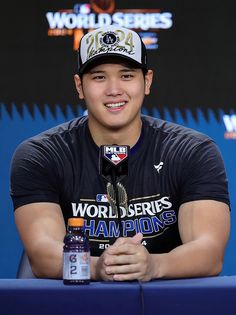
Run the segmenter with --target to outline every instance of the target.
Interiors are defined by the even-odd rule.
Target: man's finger
[[[131,238],[132,243],[137,245],[141,244],[143,238],[143,234],[140,232],[138,233]]]

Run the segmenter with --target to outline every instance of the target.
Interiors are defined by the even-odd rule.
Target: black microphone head
[[[130,148],[128,145],[103,145],[100,147],[99,164],[99,173],[108,180],[114,174],[119,177],[122,176],[128,176],[128,159]]]

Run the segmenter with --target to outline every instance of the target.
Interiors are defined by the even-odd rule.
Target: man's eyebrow
[[[103,73],[104,73],[106,72],[102,70],[98,70],[94,69],[96,70],[91,69],[91,70],[87,72],[90,74]]]
[[[135,72],[138,70],[135,68],[123,68],[125,69],[121,69],[120,72]]]
[[[104,73],[107,72],[103,70],[91,69],[91,70],[87,72],[90,74]],[[120,72],[135,72],[138,70],[135,68],[123,68],[125,69],[121,69]]]

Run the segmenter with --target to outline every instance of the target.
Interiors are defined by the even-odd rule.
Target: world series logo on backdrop
[[[163,29],[169,29],[173,26],[172,13],[170,12],[163,12],[159,9],[120,9],[116,8],[116,4],[115,0],[108,0],[104,1],[94,0],[90,0],[89,3],[76,3],[72,8],[59,10],[55,12],[47,12],[46,17],[49,27],[48,32],[48,36],[74,36],[74,42],[73,46],[74,50],[78,50],[79,43],[82,36],[89,31],[94,29],[112,24],[123,27],[137,30],[142,38],[147,49],[157,49],[159,45],[158,42],[158,30]]]

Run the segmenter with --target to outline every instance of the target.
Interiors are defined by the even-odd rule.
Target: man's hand
[[[131,238],[119,238],[113,245],[106,249],[99,259],[98,259],[96,268],[98,277],[104,280],[114,280],[118,281],[137,280],[148,281],[152,279],[153,267],[152,257],[141,243],[143,236],[140,232]]]

